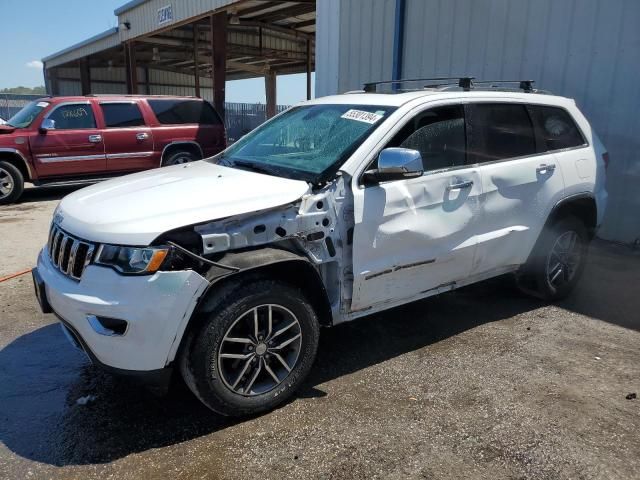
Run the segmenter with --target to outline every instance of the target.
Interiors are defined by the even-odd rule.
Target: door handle
[[[102,140],[102,136],[100,135],[89,135],[88,140],[91,143],[100,143]]]
[[[540,174],[552,173],[555,170],[556,166],[555,164],[542,164],[536,168],[536,172]]]
[[[472,187],[474,182],[471,180],[469,181],[465,181],[448,185],[446,190],[464,189]]]
[[[141,141],[145,140],[149,138],[149,134],[145,132],[140,132],[142,133],[136,133],[138,134],[136,136],[137,140]]]

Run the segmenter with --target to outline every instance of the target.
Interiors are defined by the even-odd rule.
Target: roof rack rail
[[[377,93],[377,85],[392,85],[392,86],[404,83],[424,81],[457,81],[459,87],[466,89],[471,88],[474,77],[466,77],[457,76],[453,77],[444,77],[422,78],[391,80],[365,83],[363,87],[364,92],[369,93]]]
[[[200,98],[200,97],[180,95],[150,94],[151,95],[141,94],[122,94],[100,93],[92,93],[90,94],[86,94],[81,96],[88,97],[119,97],[130,98],[128,97],[136,98],[159,97],[174,97],[195,98]]]
[[[487,84],[491,85],[498,84],[519,84],[518,88],[525,92],[530,93],[534,91],[533,86],[534,80],[484,80],[480,81],[473,82],[479,84]]]
[[[486,80],[476,81],[475,77],[467,76],[459,77],[447,77],[425,78],[406,79],[371,82],[365,83],[363,87],[364,92],[369,93],[376,93],[378,85],[393,85],[396,92],[409,91],[406,89],[400,89],[396,86],[403,83],[425,81],[436,82],[444,82],[431,85],[424,85],[424,88],[435,88],[454,89],[459,88],[465,91],[471,91],[475,85],[485,85],[491,88],[497,88],[499,84],[518,84],[517,89],[524,91],[526,93],[550,93],[550,92],[539,90],[533,88],[534,80]]]

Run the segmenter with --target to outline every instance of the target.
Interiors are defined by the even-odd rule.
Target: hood
[[[93,242],[140,246],[148,245],[162,233],[181,227],[272,208],[291,203],[297,200],[309,191],[309,186],[305,181],[294,180],[225,167],[203,161],[191,163],[142,172],[107,181],[76,191],[63,199],[56,213],[56,220],[62,228],[79,237]]]
[[[10,134],[14,132],[15,132],[16,128],[12,126],[5,124],[0,123],[0,135],[6,134]]]

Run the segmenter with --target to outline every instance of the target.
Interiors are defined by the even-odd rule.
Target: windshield
[[[50,104],[44,101],[35,101],[28,104],[6,122],[9,125],[18,128],[28,128],[42,110]]]
[[[309,181],[316,183],[334,174],[351,153],[396,109],[392,107],[338,104],[294,107],[250,133],[229,148],[217,159],[221,164],[240,167],[271,174]]]

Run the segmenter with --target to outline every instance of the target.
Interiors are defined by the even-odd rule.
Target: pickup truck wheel
[[[268,280],[258,280],[235,290],[221,301],[212,313],[208,313],[199,331],[193,335],[180,363],[185,382],[197,397],[209,408],[223,415],[235,416],[259,413],[273,408],[291,396],[301,384],[309,372],[315,358],[319,337],[319,323],[311,305],[299,290],[283,282]]]
[[[15,202],[22,194],[24,189],[24,179],[22,173],[13,165],[5,161],[0,161],[0,204],[7,204]]]
[[[163,161],[161,166],[166,166],[177,165],[186,163],[194,161],[198,159],[194,154],[188,151],[177,151],[172,153],[169,153]]]
[[[583,222],[571,215],[558,221],[543,231],[533,254],[526,269],[529,273],[535,293],[541,298],[551,301],[562,299],[569,295],[576,285],[584,269],[588,249],[589,237]]]

